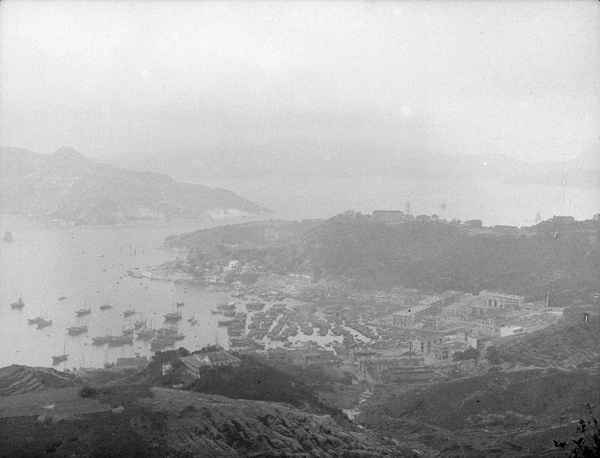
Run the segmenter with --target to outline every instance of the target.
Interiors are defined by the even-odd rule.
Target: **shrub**
[[[575,446],[568,447],[569,443],[565,441],[560,441],[554,440],[554,446],[563,450],[566,456],[573,458],[591,458],[600,456],[600,426],[598,421],[594,416],[590,405],[586,404],[589,411],[591,420],[580,419],[577,430],[581,435],[576,439],[571,439]]]

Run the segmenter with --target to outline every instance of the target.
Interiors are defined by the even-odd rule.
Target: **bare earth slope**
[[[113,407],[111,411],[55,417],[50,410],[43,418],[34,416],[24,417],[0,418],[0,457],[38,456],[50,453],[54,456],[68,456],[89,457],[93,456],[194,457],[397,457],[417,456],[411,451],[343,427],[327,416],[319,416],[307,414],[293,407],[282,404],[257,401],[235,400],[219,396],[161,388],[149,388],[145,386],[128,385],[100,391],[96,397],[101,404]]]

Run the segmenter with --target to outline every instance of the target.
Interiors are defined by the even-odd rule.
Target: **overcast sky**
[[[405,2],[358,1],[312,3],[307,1],[267,2],[113,1],[1,1],[0,6],[0,144],[49,153],[67,144],[91,157],[152,154],[177,149],[192,151],[199,157],[224,148],[240,154],[279,150],[278,154],[311,155],[352,144],[354,153],[372,155],[444,153],[449,154],[502,153],[528,161],[565,159],[598,147],[600,119],[600,1],[507,2],[480,1]]]

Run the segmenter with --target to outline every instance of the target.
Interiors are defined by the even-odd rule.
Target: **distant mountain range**
[[[334,145],[329,148],[319,145],[299,145],[301,150],[296,154],[271,148],[256,149],[247,148],[199,151],[193,150],[173,150],[166,153],[149,154],[142,157],[105,157],[106,162],[139,170],[164,171],[177,178],[193,181],[217,177],[230,177],[243,178],[317,176],[329,177],[380,176],[414,177],[424,179],[483,177],[502,178],[509,184],[541,184],[551,186],[563,186],[575,188],[600,188],[600,151],[593,149],[570,160],[558,162],[527,162],[502,154],[453,155],[434,153],[408,153],[393,151],[388,152],[361,150],[359,146]]]
[[[63,147],[51,155],[38,154],[28,150],[13,148],[0,148],[0,213],[39,216],[76,224],[102,225],[149,221],[193,220],[215,219],[230,216],[244,216],[270,213],[270,211],[227,190],[179,182],[165,175],[147,172],[137,172],[105,164],[98,163],[67,147]]]

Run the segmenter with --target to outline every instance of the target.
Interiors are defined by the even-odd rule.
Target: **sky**
[[[319,166],[321,157],[331,154],[358,167],[399,155],[500,153],[526,161],[562,161],[600,147],[600,1],[424,1],[254,2],[130,1],[0,1],[0,145],[25,148],[48,154],[66,144],[90,157],[139,158],[184,151],[200,163],[209,157],[253,156],[258,161],[294,162],[290,158],[304,157]]]

